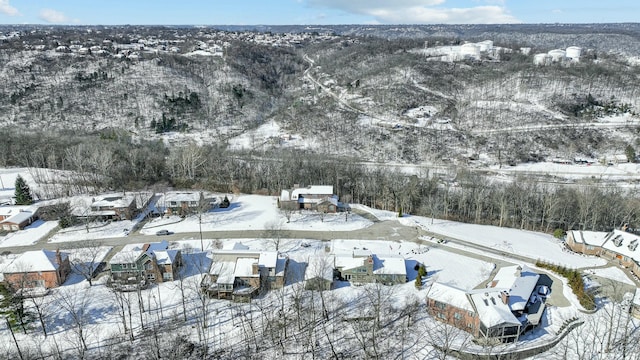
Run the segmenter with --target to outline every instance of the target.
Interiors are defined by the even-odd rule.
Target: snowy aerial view
[[[356,1],[308,0],[222,2],[208,1],[174,2],[145,0],[97,2],[0,0],[0,359],[465,359],[640,360],[640,154],[640,3],[626,1],[396,0]]]

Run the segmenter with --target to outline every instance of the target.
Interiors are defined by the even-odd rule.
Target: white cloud
[[[62,12],[51,9],[42,9],[39,14],[40,19],[50,23],[62,23],[69,22],[69,18],[63,13]]]
[[[382,23],[405,24],[438,23],[460,24],[465,23],[517,23],[521,21],[509,14],[508,10],[503,6],[497,5],[478,6],[465,8],[448,8],[444,6],[446,0],[353,0],[349,1],[339,0],[308,0],[308,4],[312,6],[338,9],[346,12],[374,17],[377,22]],[[484,0],[490,3],[501,3],[501,0]]]
[[[19,11],[14,7],[9,4],[9,0],[0,0],[0,14],[3,14],[11,16],[15,16],[19,15]]]

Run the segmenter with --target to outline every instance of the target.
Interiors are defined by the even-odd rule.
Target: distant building
[[[303,209],[318,210],[324,212],[337,212],[339,207],[338,196],[333,194],[333,186],[327,185],[314,185],[306,187],[301,187],[294,185],[293,189],[283,189],[278,200],[278,206],[282,209],[294,210]]]
[[[198,212],[199,208],[208,211],[211,207],[210,201],[205,198],[202,192],[167,192],[158,202],[164,206],[164,212],[167,214],[184,215]]]

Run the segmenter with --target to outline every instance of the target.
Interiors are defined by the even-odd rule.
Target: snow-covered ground
[[[365,228],[373,223],[358,215],[341,213],[323,215],[313,211],[304,211],[292,213],[289,223],[284,213],[277,208],[277,199],[271,196],[249,195],[240,195],[230,200],[232,205],[228,208],[217,208],[202,215],[202,231],[233,231],[256,230],[300,230],[323,231],[347,231]],[[198,232],[200,227],[198,216],[191,216],[183,219],[177,216],[172,216],[155,219],[149,222],[141,229],[140,233],[151,235],[161,229],[165,229],[175,233]]]
[[[62,229],[52,236],[48,241],[53,243],[88,240],[89,241],[97,240],[107,238],[115,238],[127,236],[127,230],[131,230],[136,223],[135,221],[127,220],[119,221],[100,223],[90,223],[88,229],[86,225],[79,225],[63,229]]]
[[[609,279],[617,281],[623,283],[631,285],[635,285],[635,283],[620,269],[616,267],[608,267],[606,268],[599,268],[590,270],[591,273],[600,277]]]
[[[23,246],[35,244],[55,229],[58,225],[58,221],[49,221],[37,220],[21,231],[11,232],[4,236],[0,236],[0,247],[4,247]]]
[[[548,234],[493,226],[470,224],[434,219],[432,224],[432,219],[424,217],[406,216],[398,219],[406,225],[418,225],[427,231],[473,243],[497,250],[507,254],[523,255],[535,260],[539,259],[544,261],[577,268],[606,265],[606,260],[593,256],[580,255],[566,251],[563,242]]]

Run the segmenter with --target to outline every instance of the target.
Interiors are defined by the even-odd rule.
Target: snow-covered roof
[[[303,188],[298,188],[294,189],[291,193],[291,199],[297,199],[300,195],[304,196],[305,195],[325,195],[329,196],[333,195],[333,186],[329,185],[313,185]]]
[[[637,288],[635,292],[634,299],[633,297],[633,302],[634,306],[639,307],[640,307],[640,288]]]
[[[278,256],[278,253],[274,251],[270,252],[261,252],[260,255],[258,262],[258,265],[261,266],[268,268],[276,268]]]
[[[339,268],[343,270],[347,270],[352,269],[363,266],[366,258],[359,257],[355,257],[351,254],[335,254],[334,259],[334,267]]]
[[[28,210],[30,208],[26,206],[0,206],[0,216],[5,217],[10,217],[24,210]]]
[[[167,202],[173,201],[176,202],[189,202],[196,201],[196,202],[200,200],[200,195],[202,195],[198,192],[172,192],[164,194],[164,201]]]
[[[605,240],[606,236],[609,233],[604,232],[586,231],[572,230],[570,232],[573,238],[576,243],[583,243],[587,245],[601,246]]]
[[[471,300],[475,305],[476,310],[482,323],[487,327],[491,327],[502,324],[509,324],[520,325],[521,323],[513,314],[508,304],[505,304],[502,299],[502,290],[498,289],[479,289],[468,292]]]
[[[109,194],[101,195],[95,198],[91,205],[93,207],[100,207],[121,208],[125,208],[130,206],[135,200],[135,196],[131,193],[126,194]]]
[[[374,256],[374,274],[383,274],[406,275],[406,268],[405,261],[403,257],[399,255],[389,254],[385,254],[383,255],[378,255]]]
[[[124,246],[122,250],[115,254],[114,255],[109,262],[111,264],[126,264],[135,262],[142,253],[146,252],[151,256],[155,253],[164,251],[168,249],[169,244],[166,240],[162,240],[164,241],[159,242],[143,244],[129,244]],[[167,253],[166,256],[171,256]],[[163,253],[162,256],[165,256]]]
[[[235,262],[231,261],[222,261],[213,263],[209,273],[212,275],[217,275],[218,277],[216,281],[217,284],[233,284],[235,280],[234,273],[235,266]]]
[[[235,264],[234,277],[258,277],[259,274],[253,274],[253,266],[256,262],[256,258],[238,258]]]
[[[329,281],[333,281],[333,268],[332,266],[334,262],[332,256],[325,257],[323,256],[317,256],[309,259],[305,272],[305,280],[308,280],[316,278],[321,278]]]
[[[537,283],[540,276],[525,265],[515,265],[513,266],[503,267],[497,272],[491,284],[493,288],[506,290],[509,294],[509,306],[512,311],[523,311]]]
[[[153,252],[156,258],[156,262],[160,265],[169,265],[174,263],[176,258],[179,251],[174,249],[175,250],[163,250],[155,251]]]
[[[11,223],[20,224],[27,221],[32,218],[34,214],[30,211],[21,211],[4,220],[0,223]]]
[[[434,282],[427,293],[427,297],[441,303],[449,304],[455,307],[469,311],[475,311],[468,298],[465,290],[446,284]]]
[[[56,251],[42,250],[36,251],[28,251],[23,253],[4,269],[4,273],[38,272],[45,271],[54,271],[58,269],[59,265],[56,260]],[[60,252],[60,256],[63,261],[70,255],[65,252]]]
[[[619,230],[615,230],[606,237],[606,241],[603,243],[602,247],[608,250],[627,257],[633,259],[638,262],[640,262],[640,237],[631,233]]]

